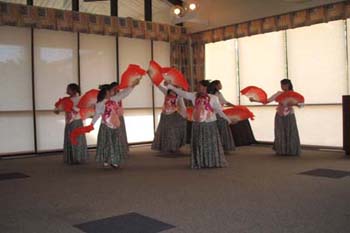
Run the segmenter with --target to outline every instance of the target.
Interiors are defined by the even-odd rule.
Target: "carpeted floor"
[[[127,162],[120,170],[106,169],[96,166],[93,153],[87,165],[65,166],[60,155],[21,159],[0,160],[0,174],[9,173],[22,173],[29,176],[16,179],[0,179],[0,233],[74,233],[83,232],[74,226],[88,222],[131,213],[136,213],[176,227],[161,232],[168,233],[341,233],[350,233],[350,178],[347,174],[331,177],[313,176],[314,172],[307,172],[316,169],[330,169],[350,172],[350,159],[345,157],[342,153],[311,150],[304,150],[301,158],[275,156],[269,147],[255,146],[239,148],[236,152],[226,156],[230,167],[222,169],[213,169],[193,170],[189,169],[189,158],[182,155],[176,158],[150,151],[148,146],[132,148]],[[183,154],[189,153],[185,148]]]

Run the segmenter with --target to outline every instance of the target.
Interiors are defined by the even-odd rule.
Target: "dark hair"
[[[280,81],[281,85],[288,85],[288,90],[293,91],[293,86],[291,80],[287,79],[284,79]]]
[[[217,85],[219,85],[221,82],[219,80],[215,80],[211,82],[208,88],[208,93],[210,94],[214,94],[214,95],[218,92],[220,91],[218,90]]]
[[[209,87],[210,83],[210,81],[208,80],[202,80],[198,82],[199,84],[205,87]]]
[[[79,93],[77,94],[81,95],[81,91],[79,85],[75,83],[71,83],[67,85],[67,89],[69,89],[75,93]]]
[[[100,90],[97,97],[97,103],[98,103],[104,100],[108,91],[110,91],[112,89],[111,85],[107,84],[103,84],[105,85],[100,85],[99,88]]]
[[[112,82],[110,85],[112,89],[118,86],[120,84],[117,82]]]
[[[177,95],[177,93],[170,89],[167,90],[167,94],[168,96],[171,92],[175,94],[176,97]]]

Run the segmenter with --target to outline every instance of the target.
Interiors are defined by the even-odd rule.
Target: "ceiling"
[[[191,32],[201,31],[222,26],[280,14],[313,7],[326,4],[344,1],[345,0],[214,0],[196,0],[199,4],[199,8],[194,18],[200,19],[202,23],[195,23],[187,22],[183,25]],[[144,0],[118,0],[118,13],[120,17],[130,17],[142,20],[144,19]],[[166,0],[152,0],[153,21],[163,23],[171,23],[170,10],[172,5]],[[93,2],[86,2],[80,0],[80,11],[96,14],[110,15],[110,5],[109,0]],[[34,4],[38,6],[48,7],[62,9],[71,9],[71,0],[34,0]],[[25,4],[26,0],[0,0],[1,1]]]

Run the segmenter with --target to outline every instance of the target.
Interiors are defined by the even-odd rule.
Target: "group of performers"
[[[192,122],[191,141],[191,168],[218,168],[227,166],[225,155],[235,150],[235,144],[230,125],[238,123],[226,116],[223,110],[223,106],[235,106],[226,100],[221,93],[222,86],[219,80],[212,81],[204,80],[198,82],[196,92],[189,92],[164,80],[161,85],[156,85],[165,96],[160,120],[151,148],[158,151],[175,153],[186,144],[186,135],[188,114],[184,99],[192,103],[193,109],[191,118]],[[99,87],[95,109],[89,131],[93,130],[93,126],[100,117],[101,121],[97,139],[96,161],[101,163],[106,167],[118,168],[124,161],[129,151],[121,101],[129,95],[139,83],[139,78],[128,87],[120,90],[117,83],[105,84]],[[75,129],[83,127],[83,122],[79,114],[80,109],[78,105],[80,93],[80,87],[73,83],[67,86],[67,93],[73,104],[72,109],[66,113],[66,122],[64,138],[64,162],[68,164],[77,164],[86,162],[88,155],[86,139],[84,134],[77,136],[76,142],[72,143],[70,135]],[[301,155],[300,143],[293,105],[278,103],[275,119],[275,138],[273,148],[278,155]],[[264,104],[274,101],[283,93],[294,90],[291,81],[284,78],[281,82],[281,90],[266,100]],[[254,97],[249,97],[252,102],[256,101]],[[60,112],[55,108],[56,113]]]

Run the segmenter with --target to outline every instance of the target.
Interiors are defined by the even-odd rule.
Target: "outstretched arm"
[[[125,98],[132,92],[133,88],[134,87],[129,87],[121,91],[111,98],[112,99],[117,102],[118,102],[123,99]]]
[[[167,93],[168,89],[160,84],[160,85],[157,86],[160,91],[165,95],[167,95]]]
[[[267,103],[265,104],[269,103],[274,102],[272,101],[276,101],[274,100],[283,92],[279,91],[277,92],[273,95],[267,99]]]
[[[218,96],[220,104],[223,104],[229,106],[233,106],[231,107],[235,106],[230,102],[226,100],[221,92],[220,91]]]
[[[168,88],[171,90],[172,90],[178,95],[186,99],[193,101],[195,100],[195,94],[190,92],[184,91],[171,85],[172,84],[168,84]]]

